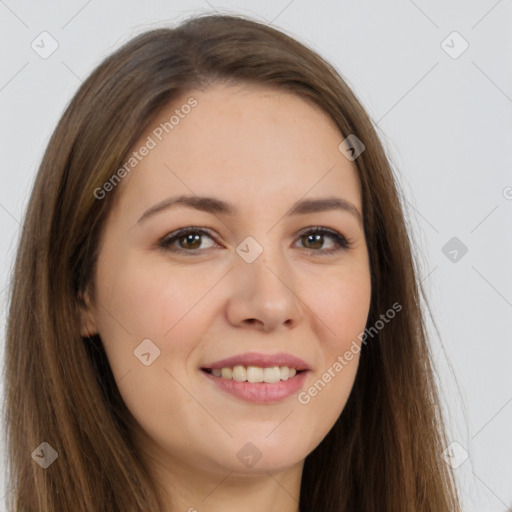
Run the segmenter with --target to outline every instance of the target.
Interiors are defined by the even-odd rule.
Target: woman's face
[[[103,232],[95,276],[96,294],[89,313],[83,317],[82,333],[99,332],[121,394],[137,423],[137,437],[146,455],[161,468],[179,467],[181,471],[254,473],[302,466],[304,458],[320,443],[342,412],[352,387],[358,364],[358,335],[364,330],[369,310],[371,291],[369,261],[361,218],[361,191],[355,167],[338,149],[343,138],[329,117],[297,96],[254,86],[217,86],[205,92],[195,91],[180,98],[160,114],[134,146],[137,155],[114,193],[118,195]]]

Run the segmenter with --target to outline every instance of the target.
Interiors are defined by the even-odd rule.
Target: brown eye
[[[188,249],[198,249],[201,244],[201,239],[202,235],[196,234],[190,234],[186,235],[180,236],[177,240],[181,248]]]
[[[322,248],[323,242],[324,244],[323,235],[319,234],[307,234],[309,235],[304,235],[301,237],[303,241],[304,244],[307,248],[318,249]]]
[[[347,240],[344,236],[337,232],[324,228],[315,228],[303,233],[300,237],[301,242],[303,247],[319,253],[332,253],[347,249],[351,246],[351,242]]]
[[[170,234],[160,241],[159,245],[163,248],[170,251],[185,252],[190,252],[199,251],[213,247],[215,243],[212,236],[207,232],[201,229],[185,228]]]

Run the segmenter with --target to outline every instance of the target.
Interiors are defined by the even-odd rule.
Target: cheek
[[[172,387],[174,381],[162,371],[166,368],[181,381],[186,376],[188,359],[211,322],[211,304],[215,294],[213,289],[224,274],[210,271],[207,275],[198,268],[170,266],[167,261],[148,263],[149,258],[132,256],[126,258],[116,265],[109,265],[107,258],[98,266],[98,277],[103,285],[98,287],[99,298],[98,325],[103,344],[114,375],[123,393],[126,386],[139,373],[145,377],[133,389],[127,388],[124,397],[128,403],[147,391],[143,401],[162,385],[158,378],[162,379]],[[146,345],[151,350],[150,360],[155,355],[154,363],[147,367],[136,357],[136,353],[146,353]],[[150,408],[154,405],[150,399],[147,404]],[[129,378],[123,378],[130,373]]]
[[[214,283],[212,276],[205,276],[200,272],[184,268],[171,268],[168,262],[153,262],[148,258],[132,257],[118,264],[109,266],[107,261],[100,269],[98,276],[102,281],[103,295],[99,295],[100,303],[103,307],[100,316],[103,321],[104,330],[108,333],[110,325],[119,332],[119,327],[132,340],[148,338],[161,339],[183,320]]]
[[[152,435],[158,438],[158,428],[168,424],[173,412],[193,409],[197,404],[183,389],[180,383],[186,382],[188,377],[187,361],[205,330],[209,320],[205,311],[211,304],[209,293],[220,277],[210,271],[208,275],[198,270],[172,267],[167,263],[149,264],[141,258],[129,257],[115,265],[109,265],[106,257],[98,266],[98,276],[102,285],[98,287],[98,327],[109,362],[123,400],[136,419]],[[145,341],[151,363],[146,366],[135,355],[144,340],[150,339],[152,344]],[[185,444],[187,430],[168,426],[173,438],[179,439]]]
[[[358,368],[361,345],[358,336],[365,328],[369,306],[369,300],[365,294],[355,297],[345,297],[333,294],[332,299],[324,309],[325,323],[329,323],[329,328],[325,327],[322,339],[322,362],[317,368],[314,374],[297,398],[299,404],[307,418],[306,423],[310,422],[312,444],[318,444],[329,431],[343,411],[353,387]]]
[[[371,296],[371,286],[369,272],[363,269],[359,271],[355,270],[343,276],[332,276],[323,280],[322,285],[315,294],[308,294],[307,304],[313,311],[317,312],[319,318],[318,327],[323,329],[323,334],[317,333],[324,342],[324,352],[331,360],[324,363],[331,363],[333,358],[343,353],[352,342],[365,328],[370,306]]]
[[[321,362],[318,366],[313,377],[298,397],[298,401],[311,418],[315,418],[315,434],[318,442],[330,429],[342,412],[352,389],[358,366],[361,343],[358,337],[365,329],[371,301],[371,282],[368,268],[363,266],[359,268],[353,267],[336,276],[332,276],[316,281],[321,283],[314,294],[308,291],[306,304],[316,315],[315,328],[321,351]]]

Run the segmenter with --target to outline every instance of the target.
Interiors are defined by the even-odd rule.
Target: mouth
[[[284,353],[269,355],[253,353],[247,353],[202,366],[200,369],[205,378],[213,384],[215,389],[245,401],[262,404],[268,404],[283,400],[300,391],[311,368],[301,359]]]
[[[272,384],[282,381],[286,381],[308,370],[297,370],[296,368],[287,366],[278,366],[266,367],[237,365],[233,367],[211,368],[201,368],[202,371],[211,375],[216,378],[232,380],[239,382],[260,383],[265,383]]]

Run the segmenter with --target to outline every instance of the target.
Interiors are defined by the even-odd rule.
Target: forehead
[[[217,195],[242,206],[268,208],[272,203],[282,208],[285,202],[293,202],[305,195],[339,194],[361,208],[359,179],[355,165],[344,157],[338,149],[343,137],[333,120],[318,107],[294,94],[260,86],[243,84],[226,86],[218,85],[206,91],[192,91],[177,98],[159,113],[136,143],[128,156],[146,146],[151,149],[138,156],[137,164],[120,186],[121,201],[133,206],[142,208],[171,194]]]

